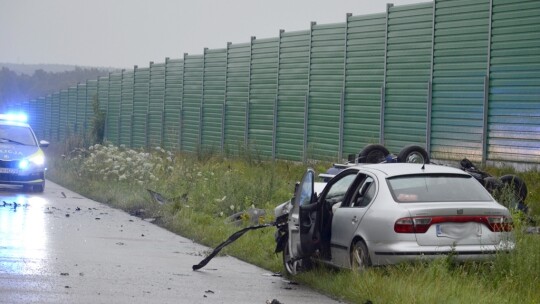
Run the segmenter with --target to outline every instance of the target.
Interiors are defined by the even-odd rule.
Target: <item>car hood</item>
[[[37,146],[31,146],[15,144],[10,144],[2,143],[0,146],[0,160],[4,161],[8,161],[21,159],[29,156],[39,151],[41,149]]]

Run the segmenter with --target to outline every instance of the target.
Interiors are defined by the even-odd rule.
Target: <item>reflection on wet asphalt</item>
[[[6,192],[7,188],[0,190],[0,250],[1,254],[0,263],[0,271],[3,273],[14,273],[26,275],[39,274],[43,269],[47,253],[47,235],[45,232],[45,222],[44,209],[48,203],[41,197],[23,193],[19,194],[11,191]]]

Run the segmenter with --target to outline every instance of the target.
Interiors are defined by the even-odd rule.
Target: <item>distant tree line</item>
[[[3,66],[0,71],[0,110],[10,104],[33,99],[53,93],[69,87],[77,85],[77,83],[83,83],[90,79],[96,79],[100,76],[108,75],[109,71],[95,68],[81,68],[77,67],[73,70],[61,72],[47,72],[42,69],[38,69],[32,75],[20,74]]]

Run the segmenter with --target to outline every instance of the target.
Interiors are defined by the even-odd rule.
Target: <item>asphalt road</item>
[[[275,299],[281,303],[339,303],[303,286],[294,284],[265,270],[230,257],[217,257],[200,271],[192,271],[191,267],[199,262],[210,249],[129,214],[85,198],[49,181],[43,194],[22,193],[17,189],[0,188],[0,303],[268,303]]]

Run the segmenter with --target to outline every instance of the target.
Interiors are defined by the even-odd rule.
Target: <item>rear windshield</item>
[[[388,184],[395,201],[402,203],[433,202],[454,202],[477,201],[492,201],[492,198],[479,182],[470,176],[455,174],[427,174],[425,175],[410,175],[394,177],[387,179]]]

